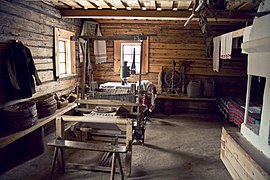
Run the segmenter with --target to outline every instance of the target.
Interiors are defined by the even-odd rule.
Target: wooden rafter
[[[61,2],[72,8],[80,8],[78,9],[83,8],[85,7],[75,1],[64,1],[62,0]]]
[[[130,10],[156,10],[160,11],[169,10],[173,11],[180,10],[190,10],[193,5],[193,1],[200,1],[198,0],[41,0],[44,2],[52,5],[61,9],[100,9],[112,9],[117,10],[115,9],[121,10],[125,9]],[[229,1],[227,6],[227,10],[236,11],[255,11],[258,7],[261,0],[237,0],[233,1]]]
[[[84,9],[92,8],[96,8],[97,7],[92,4],[87,0],[76,0],[77,3],[84,7]]]
[[[189,11],[163,11],[159,12],[154,10],[143,11],[139,10],[134,10],[130,11],[124,10],[97,10],[69,9],[62,9],[61,12],[62,16],[68,18],[83,18],[81,17],[88,18],[132,18],[137,19],[150,18],[148,19],[155,18],[165,18],[175,20],[184,20],[190,16],[191,12]],[[250,15],[249,12],[242,13],[238,11],[234,12],[231,12],[227,11],[223,13],[222,17],[218,17],[218,21],[222,21],[231,19],[233,21],[249,21],[253,20],[253,16]],[[216,19],[212,16],[208,16],[208,21],[216,21]]]

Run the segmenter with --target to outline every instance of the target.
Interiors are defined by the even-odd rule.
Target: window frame
[[[75,33],[70,31],[54,27],[54,74],[55,78],[61,78],[65,77],[72,76],[76,75],[76,61],[75,56],[76,58],[75,49],[75,42],[70,40],[71,36],[74,36],[75,34]],[[66,73],[64,74],[60,74],[60,69],[59,64],[60,66],[59,53],[59,41],[65,41],[66,43],[66,66]]]
[[[120,70],[122,62],[121,45],[123,43],[141,43],[137,40],[114,40],[114,71],[116,74],[120,74]],[[148,36],[146,40],[144,40],[143,44],[142,53],[143,51],[142,62],[142,74],[147,74],[149,71],[149,39]]]

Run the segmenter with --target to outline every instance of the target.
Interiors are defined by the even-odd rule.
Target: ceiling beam
[[[185,20],[190,16],[192,12],[190,11],[165,11],[147,10],[148,11],[135,10],[130,11],[124,10],[94,10],[86,9],[88,10],[80,9],[63,9],[59,11],[61,11],[61,15],[65,18],[80,18],[107,19],[111,18],[118,19],[161,19],[168,20]],[[223,15],[217,18],[217,21],[252,21],[254,17],[247,11],[242,12],[242,11],[231,12],[227,11],[222,13],[224,14]],[[209,22],[210,21],[216,21],[216,20],[214,16],[207,16]],[[198,18],[198,15],[194,16]]]

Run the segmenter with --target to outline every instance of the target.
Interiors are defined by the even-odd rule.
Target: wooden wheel
[[[164,81],[167,85],[167,86],[171,88],[178,87],[180,85],[181,81],[181,76],[179,72],[177,71],[173,71],[173,69],[171,69],[167,71],[164,76]],[[173,82],[173,86],[175,87],[171,87],[172,85],[172,81]]]

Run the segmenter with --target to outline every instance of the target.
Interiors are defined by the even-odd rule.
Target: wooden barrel
[[[207,80],[204,84],[203,92],[203,96],[206,97],[215,97],[215,83],[213,82],[207,82]]]
[[[191,81],[188,83],[187,90],[187,95],[190,97],[196,98],[197,97],[202,97],[202,83],[199,81]]]
[[[4,124],[7,130],[13,131],[17,131],[26,129],[34,125],[36,122],[38,118],[36,106],[36,104],[35,102],[27,101],[25,102],[17,103],[17,104],[5,107],[3,110],[4,120]]]
[[[55,99],[53,94],[49,94],[42,96],[34,100],[36,102],[36,106],[38,115],[39,118],[43,118],[48,116],[54,114],[57,108],[57,101]]]

